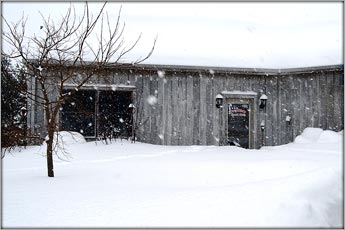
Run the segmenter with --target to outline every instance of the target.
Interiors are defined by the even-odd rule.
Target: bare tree
[[[4,24],[8,29],[2,33],[4,40],[11,48],[11,50],[2,52],[2,55],[9,58],[20,58],[26,67],[28,72],[28,77],[34,78],[37,83],[36,91],[27,91],[27,98],[43,106],[45,115],[47,135],[47,161],[48,177],[54,177],[53,158],[53,136],[58,127],[58,123],[57,119],[62,105],[72,93],[64,93],[65,84],[72,82],[76,85],[74,90],[77,90],[87,83],[91,77],[100,72],[109,66],[121,65],[121,60],[136,47],[141,37],[141,33],[131,45],[125,46],[123,34],[125,27],[125,23],[120,23],[121,7],[114,24],[108,14],[104,12],[106,2],[95,16],[91,14],[88,4],[86,2],[82,16],[78,17],[74,9],[71,5],[65,14],[58,23],[49,17],[45,17],[41,14],[43,23],[40,27],[40,35],[26,36],[26,25],[27,19],[23,16],[17,23],[10,23],[3,17]],[[155,46],[156,38],[155,38],[151,49],[145,57],[135,60],[130,64],[136,64],[142,62],[151,56]]]

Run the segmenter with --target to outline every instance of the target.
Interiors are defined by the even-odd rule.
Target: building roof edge
[[[104,67],[108,69],[116,68],[119,69],[139,69],[151,71],[187,71],[194,72],[203,71],[212,73],[215,72],[245,73],[249,74],[270,75],[283,75],[301,73],[309,73],[325,71],[344,71],[344,64],[327,65],[319,66],[300,67],[294,68],[256,68],[234,67],[226,67],[204,66],[178,65],[149,64],[142,64],[120,63],[110,63]],[[92,62],[88,63],[86,62],[82,65],[87,66],[91,66]],[[33,63],[38,63],[36,59],[28,60]],[[49,65],[54,65],[53,63]]]

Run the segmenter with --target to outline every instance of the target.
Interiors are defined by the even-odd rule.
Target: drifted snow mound
[[[301,135],[297,136],[294,141],[294,143],[302,144],[315,143],[338,143],[342,141],[343,135],[343,131],[339,132],[337,132],[329,130],[323,130],[320,128],[313,128],[309,127],[305,129],[304,130]]]
[[[337,143],[342,141],[342,132],[336,132],[328,130],[326,130],[322,132],[318,140],[318,143]]]
[[[75,144],[86,143],[86,142],[85,138],[81,134],[77,132],[65,131],[61,131],[59,132],[55,132],[54,134],[54,138],[53,143],[55,146],[57,142],[58,144],[59,145],[68,145]],[[46,135],[45,140],[48,140],[48,136],[47,137]],[[43,145],[46,145],[46,143],[44,140]]]
[[[58,155],[59,159],[68,160],[70,159],[69,152],[68,153],[69,147],[70,145],[86,143],[85,139],[81,134],[77,132],[65,131],[59,131],[61,132],[56,132],[54,133],[53,146],[53,150],[54,154]],[[46,141],[42,142],[41,155],[46,156],[47,145]],[[48,140],[48,135],[47,137],[46,135],[45,140]],[[61,156],[65,156],[63,158],[59,157]]]

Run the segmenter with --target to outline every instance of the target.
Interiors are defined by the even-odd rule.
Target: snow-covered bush
[[[298,143],[302,144],[307,143],[313,143],[317,141],[323,131],[321,128],[313,128],[309,127],[305,129],[304,129],[302,133],[298,136],[295,139],[294,143]]]
[[[54,134],[54,138],[53,142],[55,146],[59,142],[65,145],[78,144],[82,143],[86,143],[86,142],[85,138],[81,134],[77,132],[65,131],[61,131],[59,132],[55,132]],[[46,136],[45,140],[47,140],[48,140],[48,136]],[[45,143],[45,141],[44,140],[44,145]]]
[[[329,130],[323,130],[320,128],[313,128],[309,127],[305,129],[304,130],[300,135],[295,138],[294,143],[300,144],[317,143],[337,143],[342,141],[343,132],[337,132]]]
[[[326,130],[321,133],[319,138],[317,142],[320,143],[337,143],[342,141],[342,132],[336,132],[328,130]]]
[[[69,158],[68,146],[76,144],[79,144],[86,143],[84,136],[77,132],[67,131],[62,131],[58,132],[54,132],[53,148],[53,152],[61,159],[62,154],[64,156],[64,160]],[[47,137],[46,135],[45,140],[42,144],[42,152],[45,156],[47,146],[46,142],[48,139],[48,135]]]

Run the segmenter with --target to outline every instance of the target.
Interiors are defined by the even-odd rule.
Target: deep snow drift
[[[231,146],[159,146],[118,140],[108,145],[97,142],[81,143],[83,139],[77,139],[75,145],[69,139],[65,147],[70,155],[70,161],[62,161],[55,157],[55,178],[47,178],[46,173],[46,162],[42,154],[43,147],[32,147],[9,154],[3,159],[3,227],[315,227],[342,227],[343,218],[342,207],[343,200],[342,195],[342,132],[323,131],[319,129],[307,128],[293,143],[274,147],[265,147],[259,150],[247,150]]]

